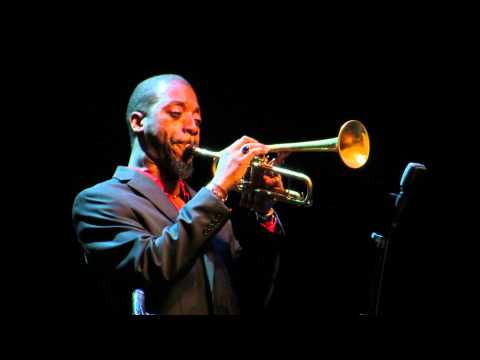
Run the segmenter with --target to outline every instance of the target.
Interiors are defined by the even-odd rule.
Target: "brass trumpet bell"
[[[361,167],[368,161],[370,147],[369,138],[366,128],[360,121],[354,120],[350,120],[342,125],[337,137],[327,139],[311,141],[291,143],[268,145],[271,152],[337,152],[346,166],[356,169]]]

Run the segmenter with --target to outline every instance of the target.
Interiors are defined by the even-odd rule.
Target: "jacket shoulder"
[[[73,212],[77,211],[82,208],[91,204],[107,204],[111,206],[115,204],[119,205],[123,203],[121,199],[126,197],[132,191],[127,184],[114,178],[112,178],[87,188],[78,193],[75,198],[73,204]]]

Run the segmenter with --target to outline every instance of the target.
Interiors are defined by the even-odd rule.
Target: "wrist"
[[[232,186],[231,182],[227,179],[226,179],[219,176],[218,177],[213,177],[210,182],[210,183],[215,185],[221,188],[224,192],[228,193],[231,190]]]
[[[222,186],[215,183],[213,182],[211,182],[205,187],[209,190],[218,198],[223,202],[225,203],[228,198],[228,193]]]

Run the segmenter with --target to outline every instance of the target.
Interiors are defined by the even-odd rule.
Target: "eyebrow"
[[[184,109],[186,108],[186,104],[184,102],[180,101],[172,101],[166,105],[166,107],[174,105],[177,105],[183,107]],[[200,113],[200,108],[198,107],[197,106],[194,110],[194,112],[196,112]]]

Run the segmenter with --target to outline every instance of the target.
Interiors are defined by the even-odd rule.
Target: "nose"
[[[184,122],[183,127],[184,131],[188,133],[189,135],[194,136],[198,135],[199,131],[199,128],[195,119],[192,115],[188,115],[190,116],[187,116]]]

